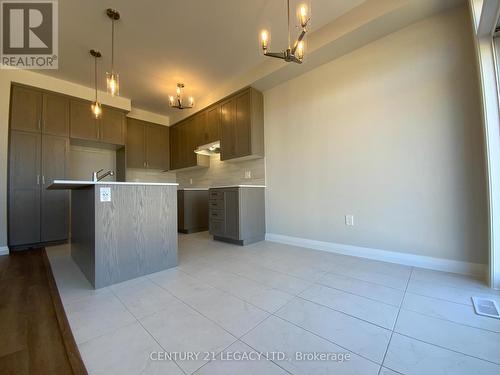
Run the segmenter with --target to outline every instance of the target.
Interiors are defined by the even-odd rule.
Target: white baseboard
[[[329,252],[365,258],[382,261],[410,266],[455,273],[479,276],[483,277],[486,275],[487,265],[426,256],[419,255],[401,252],[390,251],[350,245],[319,241],[270,233],[266,233],[266,241],[275,242]]]
[[[5,255],[9,255],[9,248],[6,246],[0,246],[0,256]]]

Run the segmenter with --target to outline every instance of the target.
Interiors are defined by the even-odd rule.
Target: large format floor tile
[[[242,247],[214,241],[205,233],[179,236],[179,266],[171,269],[95,291],[72,261],[67,248],[57,247],[49,256],[58,287],[73,331],[90,374],[308,374],[379,374],[384,375],[407,374],[500,374],[500,320],[475,315],[471,302],[471,296],[488,296],[500,302],[500,292],[489,290],[481,280],[471,277],[421,269],[267,242]],[[301,355],[314,352],[343,354],[345,360],[305,360]],[[245,353],[254,355],[266,351],[269,357],[256,360],[240,357]],[[151,360],[156,352],[173,355],[175,360]],[[199,358],[184,358],[189,353]]]
[[[410,375],[420,375],[424,374],[441,375],[495,375],[500,373],[500,366],[496,364],[465,355],[404,336],[394,333],[385,359],[384,366],[403,374]]]
[[[402,307],[405,309],[421,313],[422,314],[441,319],[453,321],[454,322],[460,324],[492,331],[500,333],[500,319],[493,319],[489,317],[481,316],[476,314],[473,306],[456,303],[424,296],[418,295],[411,293],[406,293]]]
[[[388,329],[393,329],[398,311],[397,307],[363,297],[344,292],[339,290],[319,285],[314,285],[299,295],[300,297],[336,310]]]
[[[360,355],[377,362],[381,364],[391,335],[391,331],[371,324],[364,321],[311,302],[298,298],[291,302],[277,312],[276,315],[281,318],[301,327],[338,345]]]
[[[262,352],[267,352],[284,353],[285,358],[275,360],[277,364],[293,374],[355,374],[364,375],[377,374],[380,366],[366,359],[360,357],[338,346],[309,332],[272,315],[261,324],[242,338],[241,340],[255,349]],[[339,359],[349,356],[350,360],[302,360],[301,355],[314,352],[319,353],[329,353],[337,355]]]
[[[369,298],[399,307],[402,301],[404,295],[404,291],[390,287],[372,283],[349,277],[332,273],[328,273],[318,280],[318,284],[320,284],[361,296]]]
[[[135,318],[118,299],[110,292],[103,293],[73,302],[65,306],[66,314],[76,341],[78,344],[112,331],[135,321]]]
[[[198,375],[254,375],[258,374],[273,375],[287,375],[287,372],[271,361],[262,356],[251,348],[240,341],[238,341],[229,347],[222,353],[218,355],[214,360],[205,365],[195,373]]]
[[[140,324],[136,322],[82,344],[79,348],[83,359],[89,373],[93,375],[98,374],[107,375],[111,374],[130,375],[136,375],[140,374],[149,375],[179,375],[183,374],[179,367],[172,361],[153,361],[150,357],[159,358],[155,353],[164,351],[143,328]]]
[[[183,303],[179,301],[172,301],[167,308],[145,318],[140,321],[145,328],[167,352],[192,353],[197,353],[198,357],[194,359],[189,358],[178,361],[179,366],[187,373],[192,373],[208,361],[205,357],[204,353],[213,352],[218,353],[236,341],[236,338],[219,326]]]
[[[500,364],[500,334],[475,328],[428,316],[402,309],[399,316],[395,331],[396,332],[418,339],[425,342],[449,349],[471,356]]]

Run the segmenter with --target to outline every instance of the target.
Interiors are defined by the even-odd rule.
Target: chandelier
[[[304,58],[305,46],[304,38],[307,32],[307,27],[311,18],[310,17],[310,7],[304,4],[300,5],[297,10],[297,16],[301,31],[293,46],[291,45],[290,22],[290,0],[287,0],[287,13],[288,35],[288,48],[281,52],[269,52],[268,49],[270,45],[270,34],[267,30],[263,30],[260,35],[260,46],[265,56],[282,59],[288,62],[292,62],[302,64]]]
[[[176,94],[176,96],[169,96],[169,103],[170,107],[180,109],[188,109],[193,107],[194,105],[194,98],[189,96],[188,101],[189,99],[189,104],[184,104],[183,102],[182,95],[182,91],[185,85],[182,83],[177,83]]]

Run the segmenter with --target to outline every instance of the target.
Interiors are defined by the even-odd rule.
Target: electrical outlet
[[[250,179],[252,178],[251,174],[251,170],[245,170],[245,179]]]
[[[352,226],[356,225],[354,223],[354,216],[352,215],[345,215],[345,225],[350,226]]]
[[[100,201],[103,202],[111,202],[111,191],[110,187],[101,187],[100,190]]]
[[[191,177],[189,181],[190,183],[191,186],[193,184],[193,180]]]

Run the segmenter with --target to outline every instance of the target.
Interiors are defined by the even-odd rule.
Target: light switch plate
[[[100,190],[100,201],[103,202],[111,202],[111,188],[109,187],[101,187]]]
[[[245,173],[245,179],[251,179],[251,170],[246,170]]]

